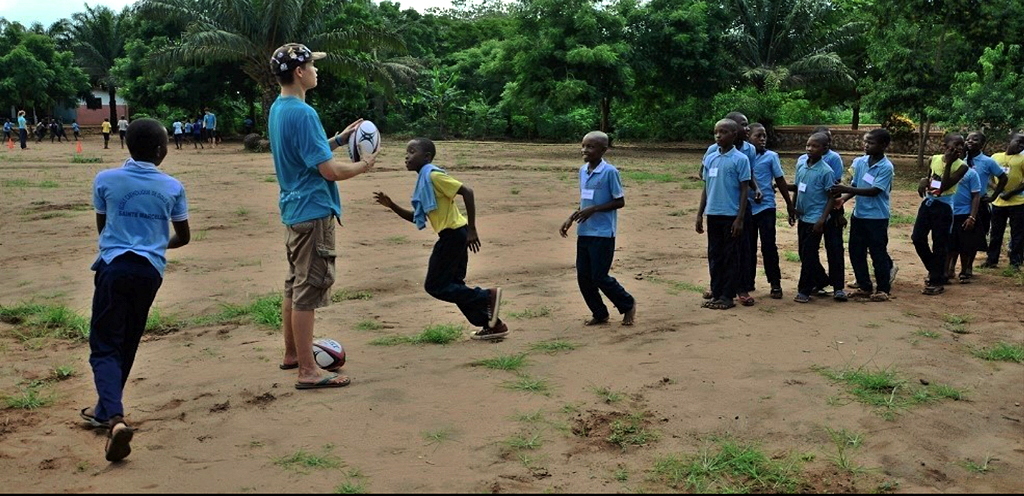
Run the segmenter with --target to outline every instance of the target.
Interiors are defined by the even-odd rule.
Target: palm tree
[[[327,24],[333,18],[329,2],[322,0],[142,0],[137,5],[141,14],[174,19],[186,27],[180,43],[155,54],[152,60],[157,67],[169,68],[181,64],[222,64],[238,68],[257,85],[263,106],[264,124],[277,90],[276,80],[269,70],[270,56],[277,47],[290,42],[304,43],[315,51],[326,51],[328,55],[321,64],[325,69],[343,76],[361,75],[393,85],[395,70],[403,74],[402,64],[381,64],[375,60],[374,51],[403,51],[404,45],[400,38],[385,30],[358,25],[339,29],[328,29]]]
[[[117,59],[124,56],[127,21],[130,12],[127,8],[118,14],[106,6],[91,7],[86,5],[86,11],[73,14],[69,28],[72,49],[79,65],[89,76],[92,82],[107,88],[110,100],[109,110],[111,123],[117,122],[116,94],[117,82],[112,70]],[[55,31],[62,28],[55,26]]]
[[[761,91],[774,85],[793,86],[816,80],[831,82],[853,83],[850,72],[837,52],[857,37],[862,26],[857,23],[839,21],[834,3],[829,0],[730,0],[729,5],[736,18],[725,36],[733,45],[744,76]]]

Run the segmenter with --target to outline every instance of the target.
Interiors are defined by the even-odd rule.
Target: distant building
[[[80,126],[99,126],[105,118],[109,118],[109,94],[106,90],[94,88],[90,96],[86,99],[80,99],[77,108],[71,109],[60,107],[55,110],[55,117],[63,118],[65,123],[69,123],[73,120],[77,120]],[[129,108],[126,101],[120,95],[116,95],[116,113],[117,117],[129,115]],[[111,124],[116,126],[116,119]]]

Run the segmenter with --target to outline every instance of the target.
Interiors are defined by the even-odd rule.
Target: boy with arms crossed
[[[594,131],[584,136],[581,147],[581,152],[586,163],[579,170],[580,206],[563,224],[559,231],[564,239],[573,222],[577,222],[577,256],[576,263],[578,286],[593,317],[584,325],[594,325],[606,323],[609,319],[609,312],[600,295],[602,291],[623,316],[622,325],[633,325],[636,311],[634,299],[609,272],[613,261],[617,228],[617,210],[625,206],[624,194],[617,169],[602,159],[609,145],[608,137],[604,132]]]
[[[472,189],[450,176],[432,163],[436,155],[435,143],[425,138],[415,138],[407,144],[405,161],[407,170],[417,172],[418,177],[411,201],[412,211],[397,205],[383,192],[374,192],[374,200],[423,230],[428,220],[438,236],[428,263],[428,269],[424,287],[428,294],[440,300],[456,304],[471,324],[482,329],[470,334],[473,340],[501,340],[509,334],[507,326],[498,316],[502,293],[501,288],[483,289],[479,287],[471,288],[465,285],[468,262],[468,249],[477,254],[481,245],[475,223],[475,197]],[[467,216],[462,215],[455,202],[456,195],[462,195],[466,206]]]
[[[121,168],[100,171],[94,182],[94,203],[99,240],[99,255],[92,267],[96,273],[90,332],[90,361],[98,397],[97,405],[83,409],[80,416],[92,426],[109,428],[106,452],[107,461],[119,461],[131,453],[130,445],[134,432],[124,421],[123,394],[146,324],[149,311],[163,278],[166,250],[185,246],[190,240],[186,194],[180,182],[157,169],[168,153],[168,136],[162,124],[152,119],[138,119],[125,130],[130,157]],[[170,236],[168,223],[173,224],[174,234]]]
[[[717,148],[703,158],[703,168],[701,176],[705,182],[697,215],[695,229],[698,234],[704,234],[703,216],[708,215],[708,259],[712,298],[703,304],[704,308],[724,310],[735,306],[734,300],[741,282],[742,267],[741,260],[744,243],[743,233],[751,173],[749,159],[734,146],[736,135],[740,132],[738,123],[730,119],[723,119],[716,123],[714,131]]]
[[[840,184],[833,187],[831,192],[845,195],[838,201],[844,204],[852,198],[857,197],[850,223],[849,254],[855,277],[857,288],[852,296],[869,298],[875,302],[888,302],[891,291],[893,262],[887,251],[888,237],[887,231],[891,215],[890,195],[894,169],[893,165],[885,155],[885,151],[891,142],[891,136],[887,129],[879,128],[865,134],[863,143],[865,155],[854,160],[851,168],[852,177],[850,186]],[[872,283],[868,269],[867,256],[870,251],[877,286]]]

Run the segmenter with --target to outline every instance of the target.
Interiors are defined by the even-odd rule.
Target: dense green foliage
[[[1006,14],[1024,11],[1024,0],[908,0],[900,3],[868,0],[457,0],[453,9],[418,12],[391,1],[353,0],[142,0],[120,13],[92,6],[47,30],[0,21],[0,84],[6,104],[44,109],[69,100],[92,84],[125,96],[136,113],[166,120],[198,115],[207,105],[217,112],[227,134],[240,131],[243,118],[252,116],[260,129],[277,87],[266,66],[271,50],[284,42],[298,41],[331,55],[321,65],[320,86],[308,96],[331,133],[358,116],[372,119],[387,132],[426,135],[438,138],[494,138],[575,141],[587,130],[604,129],[619,138],[658,140],[708,139],[713,121],[730,110],[743,110],[751,120],[773,125],[807,124],[914,123],[921,138],[934,122],[949,128],[985,128],[993,137],[1024,124],[1024,57],[1024,17]],[[43,87],[26,81],[47,81]]]

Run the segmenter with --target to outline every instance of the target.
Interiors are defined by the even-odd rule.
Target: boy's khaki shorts
[[[335,226],[333,215],[322,218],[286,226],[286,250],[289,263],[289,272],[285,284],[284,298],[292,300],[293,309],[305,311],[327,306],[330,302],[330,290],[335,280],[336,274]]]

